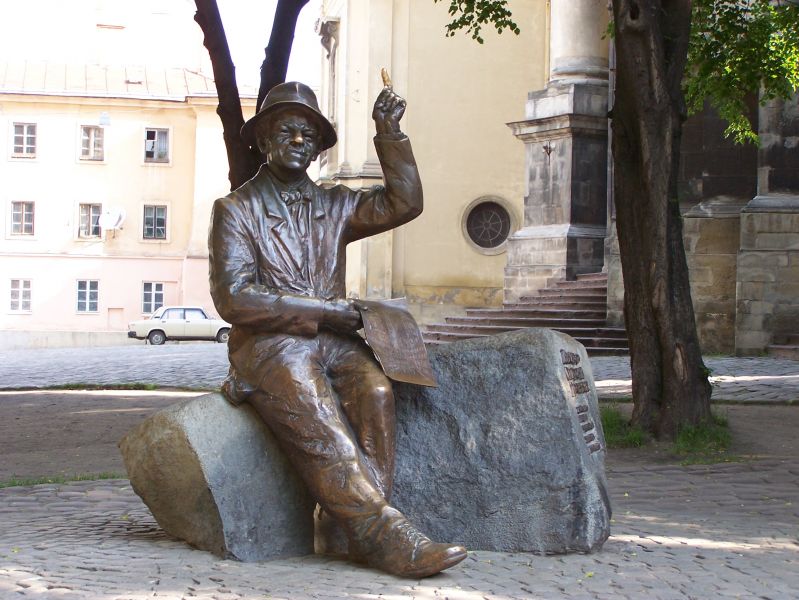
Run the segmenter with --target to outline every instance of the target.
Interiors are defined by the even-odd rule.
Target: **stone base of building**
[[[716,198],[694,206],[684,214],[683,232],[699,341],[704,353],[734,353],[740,355],[756,355],[764,353],[778,334],[799,332],[799,195],[779,195],[759,196],[748,202],[733,198]],[[624,298],[621,264],[614,221],[613,234],[608,238],[606,254],[608,277],[608,324],[624,326],[623,306]]]
[[[467,308],[498,307],[502,305],[503,297],[503,289],[496,287],[442,286],[428,286],[406,285],[403,290],[403,294],[407,300],[409,310],[420,325],[443,322],[446,317],[453,317],[464,316]]]
[[[143,341],[127,338],[127,331],[111,332],[83,331],[29,331],[3,330],[0,334],[0,350],[9,350],[41,348],[94,347],[101,347],[137,344],[143,344]]]
[[[757,196],[742,210],[740,244],[737,261],[737,310],[735,326],[735,352],[740,355],[751,355],[763,353],[772,342],[775,334],[799,332],[799,195],[779,195]]]
[[[732,354],[735,350],[736,286],[736,265],[740,234],[740,211],[746,204],[745,199],[721,197],[701,202],[686,212],[683,221],[683,236],[689,269],[690,282],[698,335],[703,352]]]
[[[514,302],[527,295],[531,295],[557,280],[574,279],[580,274],[598,272],[602,270],[604,261],[604,249],[605,227],[562,224],[564,225],[532,226],[522,228],[511,236],[508,241],[508,259],[505,271],[505,302]]]

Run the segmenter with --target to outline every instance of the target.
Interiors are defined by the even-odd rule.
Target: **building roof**
[[[113,98],[125,98],[157,100],[183,101],[188,97],[216,97],[216,90],[213,78],[200,72],[184,68],[86,64],[69,64],[34,61],[0,61],[0,94],[17,94]],[[258,91],[248,86],[239,86],[239,92],[242,97],[256,96]]]

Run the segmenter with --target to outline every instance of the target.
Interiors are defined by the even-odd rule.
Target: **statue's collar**
[[[273,193],[266,189],[264,206],[271,217],[285,218],[285,204],[281,199],[281,193],[290,192],[300,192],[311,199],[314,218],[321,218],[326,215],[318,194],[318,188],[305,172],[299,182],[291,185],[283,182],[269,169],[267,164],[262,164],[256,176],[257,179],[267,182],[273,189]]]

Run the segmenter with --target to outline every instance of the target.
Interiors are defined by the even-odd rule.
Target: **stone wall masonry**
[[[685,210],[683,221],[683,238],[686,251],[697,330],[702,350],[707,353],[733,353],[735,347],[736,285],[737,257],[741,227],[740,212],[747,200],[733,197],[719,197],[704,201]]]
[[[446,317],[463,316],[467,307],[497,307],[502,305],[503,297],[503,289],[490,287],[431,286],[404,285],[403,291],[408,303],[408,309],[420,325],[443,322]]]
[[[799,94],[795,94],[790,100],[772,99],[759,106],[759,124],[760,144],[758,160],[758,193],[762,195],[781,193],[795,195],[799,192],[799,139]]]
[[[607,294],[607,321],[610,326],[619,327],[625,327],[624,312],[624,292],[621,262],[615,217],[611,221],[610,231],[605,241],[605,268],[608,275]]]
[[[543,265],[528,267],[522,266],[516,267],[508,265],[505,269],[505,279],[504,302],[517,302],[524,296],[532,295],[539,290],[548,286],[556,280],[566,279],[566,268]]]
[[[686,251],[698,335],[703,351],[710,353],[733,353],[735,348],[736,296],[736,282],[738,242],[740,235],[740,211],[746,203],[742,199],[722,197],[707,201],[686,210],[683,222],[683,234]],[[621,327],[624,323],[623,310],[624,294],[618,242],[614,221],[613,234],[607,243],[606,258],[608,262],[608,322]],[[773,274],[769,271],[761,271],[759,281],[769,281]]]
[[[741,229],[740,245],[741,249],[780,250],[788,249],[795,240],[791,237],[799,235],[799,214],[794,214],[790,212],[793,208],[785,196],[769,197],[759,196],[754,199],[746,209],[746,219],[742,222]],[[779,234],[788,236],[788,238],[779,237]],[[799,249],[798,245],[793,249]],[[778,234],[775,238],[774,234]]]
[[[509,238],[505,288],[505,301],[513,301],[548,285],[546,271],[560,270],[559,276],[573,279],[577,274],[601,271],[603,263],[603,241],[606,223],[607,131],[607,83],[603,81],[585,82],[552,81],[546,89],[528,94],[525,121],[508,123],[516,137],[525,143],[527,185],[525,201],[524,227]]]
[[[769,344],[774,342],[775,334],[799,332],[799,196],[783,195],[757,196],[741,212],[740,249],[737,262],[737,286],[736,353],[740,355],[753,355],[763,353]]]
[[[143,344],[144,342],[126,337],[128,332],[66,331],[53,331],[3,330],[0,336],[0,350],[4,351],[29,348],[60,348],[83,347],[104,347]]]

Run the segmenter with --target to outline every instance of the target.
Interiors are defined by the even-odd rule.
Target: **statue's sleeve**
[[[239,206],[228,197],[219,199],[214,203],[209,236],[209,253],[211,294],[216,308],[220,316],[231,324],[248,327],[264,332],[278,332],[299,335],[316,335],[325,304],[321,298],[299,296],[271,290],[258,282],[256,252],[247,224],[247,217]]]
[[[355,194],[353,210],[347,223],[346,230],[348,241],[353,241],[388,230],[408,222],[421,214],[423,207],[423,197],[421,181],[413,154],[410,141],[404,134],[396,135],[377,135],[374,140],[377,153],[384,175],[385,186],[377,186]]]

